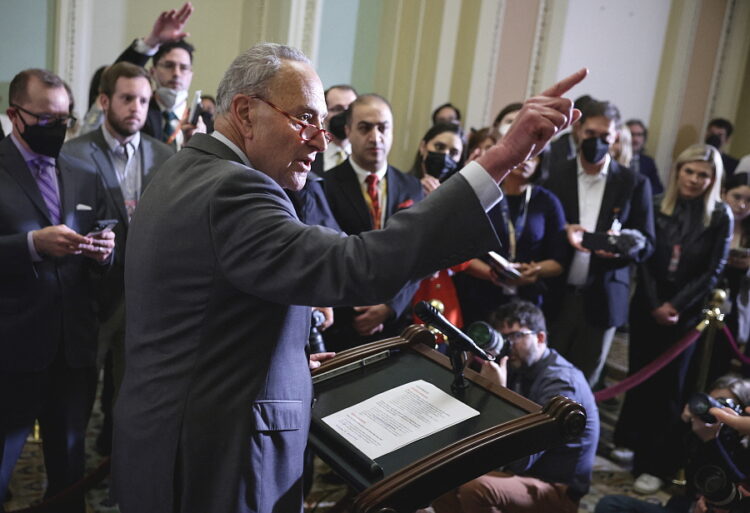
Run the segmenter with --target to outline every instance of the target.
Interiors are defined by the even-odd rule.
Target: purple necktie
[[[33,162],[36,168],[34,175],[38,186],[49,212],[52,225],[58,225],[60,222],[60,203],[57,191],[56,176],[56,170],[54,165],[44,159],[38,159]]]

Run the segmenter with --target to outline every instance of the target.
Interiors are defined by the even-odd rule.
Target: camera
[[[730,480],[726,473],[721,467],[714,465],[707,465],[699,468],[696,472],[694,480],[695,486],[698,492],[705,497],[707,504],[712,507],[719,508],[723,510],[727,510],[731,513],[750,512],[750,498],[746,497],[742,495],[734,482]]]
[[[492,326],[485,322],[481,321],[476,321],[469,326],[466,330],[466,334],[482,349],[486,352],[495,355],[497,361],[510,354],[510,346],[501,334],[495,330]]]
[[[713,424],[717,422],[716,418],[708,412],[711,407],[718,407],[716,408],[728,407],[736,412],[740,415],[743,415],[743,407],[731,398],[714,398],[707,394],[703,393],[694,393],[688,401],[688,407],[691,413],[698,417],[706,423]]]
[[[310,353],[314,354],[326,352],[325,342],[319,329],[325,322],[326,320],[325,314],[319,310],[312,310],[310,330],[308,342],[310,349]]]

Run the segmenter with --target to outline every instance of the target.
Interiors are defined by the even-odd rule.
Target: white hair
[[[280,69],[284,60],[295,61],[311,64],[310,60],[299,50],[295,48],[275,43],[262,43],[252,47],[245,52],[236,57],[224,75],[218,87],[216,101],[218,114],[228,113],[233,98],[238,94],[266,96],[268,92],[268,83]]]

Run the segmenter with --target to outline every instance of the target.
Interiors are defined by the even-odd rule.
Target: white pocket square
[[[79,211],[91,211],[92,209],[92,207],[88,205],[79,203],[79,204],[76,205],[76,210]]]

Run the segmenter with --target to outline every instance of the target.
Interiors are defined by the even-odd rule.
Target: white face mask
[[[183,103],[187,100],[188,94],[187,90],[177,90],[162,86],[156,89],[156,94],[160,103],[169,110]]]
[[[508,132],[511,126],[511,123],[504,123],[499,126],[498,130],[501,137],[504,137]]]

